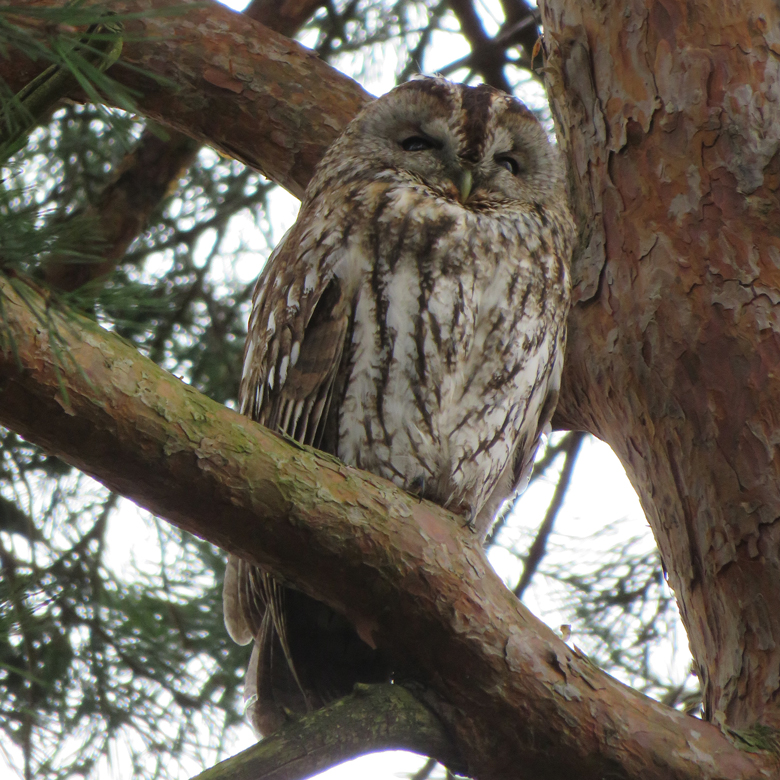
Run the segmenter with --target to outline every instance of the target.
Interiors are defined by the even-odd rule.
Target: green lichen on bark
[[[280,729],[252,747],[198,775],[195,780],[302,780],[338,762],[374,751],[404,749],[434,757],[455,772],[462,767],[462,762],[443,725],[436,715],[401,685],[361,685],[356,687],[354,693],[322,709],[297,719],[292,719]]]

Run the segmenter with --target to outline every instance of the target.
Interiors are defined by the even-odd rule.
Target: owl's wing
[[[565,339],[565,323],[555,338],[556,344],[552,350],[554,358],[550,367],[549,378],[545,395],[539,414],[534,436],[520,447],[515,453],[512,493],[518,494],[524,491],[530,479],[536,454],[542,435],[548,435],[551,431],[551,421],[557,405],[560,391],[563,366],[563,358]]]
[[[535,457],[543,434],[548,435],[551,430],[551,420],[558,402],[563,364],[563,348],[554,349],[555,357],[551,367],[544,398],[536,424],[525,435],[520,437],[510,458],[491,492],[474,520],[474,528],[481,538],[485,537],[489,532],[501,506],[506,500],[522,493],[528,485],[533,469]]]
[[[352,301],[335,270],[345,251],[341,236],[319,230],[316,215],[308,220],[302,215],[271,256],[256,285],[245,350],[243,372],[239,392],[240,412],[272,429],[280,431],[305,444],[318,446],[327,418],[350,326]],[[284,645],[284,627],[275,612],[268,586],[260,587],[257,580],[263,573],[230,554],[223,589],[223,604],[226,627],[235,641],[244,644],[257,636],[267,611],[272,617]]]
[[[318,231],[298,227],[307,221],[300,219],[271,257],[267,269],[260,277],[253,298],[253,310],[250,319],[239,398],[241,412],[270,428],[284,433],[304,444],[319,446],[350,326],[352,301],[334,270],[345,251],[331,233],[324,238]]]

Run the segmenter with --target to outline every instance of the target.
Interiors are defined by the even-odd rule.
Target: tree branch
[[[524,559],[524,568],[520,579],[514,590],[516,596],[521,599],[524,593],[545,554],[547,541],[549,537],[569,486],[577,456],[585,434],[579,431],[570,433],[565,451],[565,460],[553,495],[542,523],[527,554]]]
[[[308,20],[320,6],[324,4],[324,0],[262,0],[254,0],[244,9],[243,13],[250,18],[285,36],[293,37]]]
[[[138,92],[137,105],[145,116],[175,129],[253,167],[300,197],[316,165],[327,147],[371,97],[353,81],[324,63],[311,51],[243,15],[233,12],[216,2],[205,5],[198,0],[118,0],[110,5],[115,14],[138,14],[140,18],[124,21],[124,45],[120,62],[112,68],[109,74],[124,86]],[[15,51],[9,59],[0,60],[0,75],[14,92],[37,75],[42,68]],[[33,0],[28,7],[64,5],[64,0]],[[32,25],[32,20],[20,16],[16,22]]]
[[[533,50],[539,36],[538,28],[540,15],[538,8],[532,6],[525,0],[500,0],[506,20],[495,40],[508,46],[517,44],[522,47],[526,59],[531,61]]]
[[[110,273],[121,259],[134,239],[145,230],[150,216],[169,189],[194,161],[201,146],[188,137],[175,131],[165,141],[147,128],[134,149],[125,156],[113,179],[103,190],[99,203],[72,217],[84,218],[91,229],[86,237],[85,251],[99,251],[103,260],[90,262],[74,262],[72,257],[64,258],[57,256],[46,258],[43,265],[43,273],[46,283],[62,291],[73,291],[85,284],[103,277]]]
[[[86,207],[87,222],[91,228],[85,255],[98,248],[103,258],[102,262],[74,262],[73,258],[51,257],[46,259],[43,270],[46,283],[61,291],[72,291],[87,283],[106,276],[124,256],[132,241],[146,229],[150,216],[177,181],[196,159],[201,145],[188,136],[171,129],[164,140],[157,131],[147,128],[132,151],[127,153],[103,191],[97,205]],[[320,5],[320,0],[288,0],[280,4],[271,0],[254,0],[244,11],[245,15],[286,36],[293,36]]]
[[[758,778],[765,759],[740,753],[715,728],[642,697],[595,668],[520,605],[491,569],[480,545],[460,519],[431,504],[414,499],[383,480],[348,467],[333,458],[288,441],[203,396],[137,353],[133,347],[80,315],[62,311],[20,279],[0,280],[4,334],[0,373],[0,422],[163,518],[269,570],[346,614],[366,639],[388,649],[400,677],[414,679],[430,689],[439,714],[462,751],[469,773],[480,778],[557,777],[601,778],[607,771],[614,778]]]
[[[252,747],[198,775],[191,780],[302,780],[345,760],[381,750],[403,749],[434,757],[439,761],[457,771],[460,764],[460,758],[437,716],[401,685],[360,685],[354,693],[315,712],[290,722]]]
[[[504,73],[504,65],[506,61],[505,47],[495,46],[493,40],[486,33],[471,0],[449,0],[450,7],[457,19],[464,37],[468,40],[472,50],[470,55],[465,59],[469,66],[480,73],[488,84],[507,92],[511,92],[511,88]]]

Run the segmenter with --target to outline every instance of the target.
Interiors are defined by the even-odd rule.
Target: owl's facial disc
[[[497,91],[484,86],[468,87],[434,79],[420,79],[401,85],[366,108],[334,147],[333,159],[350,156],[361,164],[345,166],[345,176],[372,174],[378,180],[393,182],[398,186],[426,187],[433,196],[462,204],[470,210],[532,202],[559,195],[563,190],[563,182],[554,153],[539,122],[522,104]]]
[[[400,133],[401,139],[395,143],[405,154],[399,168],[413,172],[427,185],[436,191],[446,190],[446,194],[456,197],[461,203],[466,204],[479,177],[475,179],[473,163],[462,159],[457,153],[452,135],[446,127],[435,127],[430,129],[421,125],[410,130],[404,126]]]

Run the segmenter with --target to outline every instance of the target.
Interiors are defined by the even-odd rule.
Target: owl
[[[540,123],[521,102],[486,85],[472,87],[423,76],[400,86],[365,107],[328,150],[306,191],[298,218],[264,267],[254,294],[239,397],[241,411],[264,425],[394,482],[397,486],[458,513],[484,538],[500,505],[524,487],[541,434],[548,425],[558,398],[570,295],[569,262],[575,230],[566,203],[563,168]],[[261,734],[276,729],[288,713],[304,712],[350,692],[355,683],[388,680],[392,669],[381,651],[367,646],[344,617],[259,569],[230,556],[224,586],[225,621],[230,635],[239,643],[255,642],[244,690],[252,723]]]

